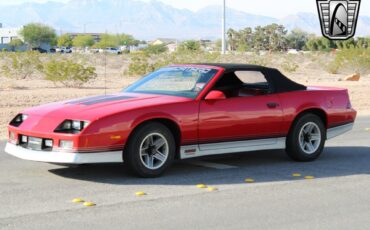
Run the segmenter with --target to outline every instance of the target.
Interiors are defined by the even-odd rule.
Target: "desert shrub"
[[[334,74],[338,74],[339,72],[339,70],[341,66],[339,62],[333,61],[331,62],[325,66],[325,68],[328,73]]]
[[[164,44],[160,45],[150,45],[146,48],[144,50],[145,53],[149,55],[152,54],[160,54],[165,52],[169,50],[168,49],[166,45]]]
[[[41,71],[43,66],[40,60],[40,54],[36,52],[28,51],[30,52],[18,52],[8,53],[5,55],[3,55],[3,64],[1,67],[1,74],[6,77],[10,78],[19,79],[25,79],[30,77],[37,72]]]
[[[285,60],[287,61],[284,61],[281,65],[282,69],[287,72],[292,73],[292,72],[296,72],[299,67],[300,66],[295,63],[291,61]]]
[[[290,55],[289,54],[281,64],[281,68],[286,72],[293,73],[291,72],[296,72],[299,67],[299,66],[294,60],[295,57],[294,57]]]
[[[149,67],[148,56],[143,54],[136,54],[132,56],[131,61],[126,72],[129,76],[137,76],[144,75],[149,72],[150,72]]]
[[[189,40],[185,41],[179,45],[178,50],[181,51],[200,51],[201,49],[201,45],[199,41],[192,40]]]
[[[54,60],[51,60],[44,65],[43,72],[45,75],[45,80],[51,81],[56,84],[60,83],[66,87],[74,87],[78,88],[89,81],[95,78],[97,75],[95,72],[95,68],[90,66],[85,67],[83,64],[76,63],[70,60],[62,60],[58,61]]]
[[[253,56],[249,58],[248,58],[247,62],[250,64],[262,66],[269,66],[270,62],[270,61],[269,57],[265,56],[253,55],[255,56]]]
[[[363,74],[370,72],[370,50],[369,48],[365,49],[363,48],[351,47],[351,48],[341,50],[341,51],[337,52],[335,59],[330,63],[329,64],[329,65],[332,69],[329,68],[328,71],[337,72],[340,70],[346,70],[352,72]]]

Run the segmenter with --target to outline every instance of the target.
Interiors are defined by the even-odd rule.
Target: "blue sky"
[[[316,0],[226,0],[228,6],[232,8],[241,10],[250,13],[269,16],[276,17],[281,17],[299,12],[308,12],[315,13],[317,12],[316,5]],[[160,1],[169,4],[178,8],[185,8],[193,10],[197,10],[208,5],[217,5],[221,4],[222,0],[158,0]],[[0,0],[0,5],[18,4],[32,1],[33,2],[46,2],[47,0]],[[363,0],[361,4],[361,10],[360,15],[366,16],[370,16],[370,0]],[[69,0],[53,0],[55,1],[64,2]],[[149,0],[142,0],[145,1],[151,1]]]

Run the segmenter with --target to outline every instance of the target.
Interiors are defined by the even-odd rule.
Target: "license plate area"
[[[38,151],[42,150],[42,148],[43,140],[41,138],[29,137],[28,138],[28,144],[27,148],[34,150],[38,150]]]

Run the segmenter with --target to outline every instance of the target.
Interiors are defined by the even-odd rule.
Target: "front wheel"
[[[176,146],[175,140],[172,133],[167,127],[160,123],[155,122],[151,122],[141,126],[136,130],[135,130],[128,143],[123,154],[123,158],[128,167],[129,171],[141,177],[151,178],[160,176],[173,162],[175,156]]]
[[[294,123],[292,129],[289,134],[287,140],[287,146],[286,150],[288,155],[294,160],[304,162],[316,160],[321,154],[323,150],[325,144],[326,136],[326,129],[323,122],[320,117],[313,114],[306,114],[301,117],[296,121]]]

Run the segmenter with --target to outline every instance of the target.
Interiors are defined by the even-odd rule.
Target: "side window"
[[[237,93],[238,98],[239,97],[243,97],[254,96],[265,95],[269,93],[271,88],[268,81],[267,80],[264,75],[264,74],[258,71],[236,71],[235,74],[240,81],[243,82],[243,86],[241,87]]]
[[[257,71],[236,71],[235,74],[244,84],[263,84],[268,85],[268,83],[265,77],[261,72]]]

